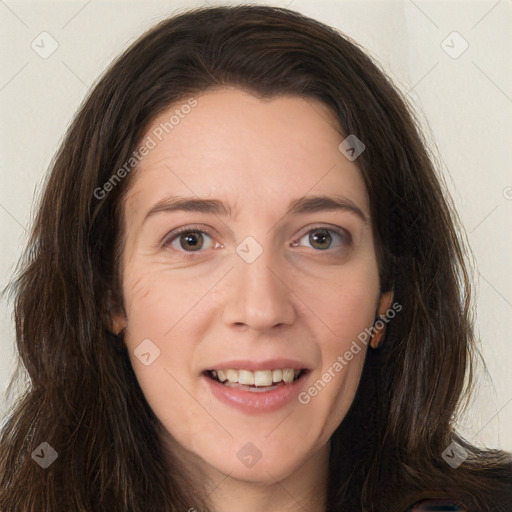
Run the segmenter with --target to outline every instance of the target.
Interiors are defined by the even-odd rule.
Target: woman
[[[80,110],[54,162],[39,209],[23,269],[15,283],[17,343],[32,384],[4,427],[1,444],[0,507],[2,511],[150,511],[307,510],[312,511],[511,510],[511,460],[506,453],[476,450],[457,435],[451,424],[471,373],[474,344],[470,314],[469,282],[455,219],[412,116],[400,94],[356,44],[325,25],[283,8],[239,6],[190,11],[160,23],[125,52],[103,77]]]

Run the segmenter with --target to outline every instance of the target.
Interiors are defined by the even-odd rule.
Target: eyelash
[[[330,227],[319,225],[311,228],[298,237],[295,241],[299,241],[306,235],[315,231],[325,230],[338,236],[342,243],[348,246],[352,244],[351,235],[346,231],[342,229],[337,229]],[[213,237],[206,231],[197,226],[185,226],[170,233],[165,237],[162,243],[162,247],[169,247],[173,241],[177,239],[182,233],[198,233],[205,234],[213,240]],[[201,250],[195,251],[176,250],[186,258],[190,259],[196,257],[195,253],[201,253]],[[332,249],[323,250],[317,250],[317,252],[323,252],[332,251]]]

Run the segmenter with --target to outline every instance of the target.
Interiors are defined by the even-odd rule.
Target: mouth
[[[305,369],[285,368],[254,370],[229,368],[227,369],[219,369],[205,370],[204,374],[209,378],[227,387],[239,389],[251,392],[268,392],[286,385],[292,384],[303,377],[309,370]]]
[[[270,413],[286,407],[292,407],[294,403],[299,403],[296,399],[299,394],[308,384],[314,365],[306,366],[305,359],[285,357],[259,358],[255,355],[251,358],[233,358],[228,361],[211,362],[201,373],[201,377],[203,388],[208,400],[218,402],[220,407],[228,406],[229,408],[248,415]]]

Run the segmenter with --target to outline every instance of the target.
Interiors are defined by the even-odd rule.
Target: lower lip
[[[290,403],[293,399],[297,397],[305,385],[307,372],[294,382],[287,384],[283,384],[272,390],[261,392],[254,392],[224,385],[207,376],[202,376],[206,380],[212,394],[219,400],[244,412],[255,414],[265,412],[271,412],[279,409]]]

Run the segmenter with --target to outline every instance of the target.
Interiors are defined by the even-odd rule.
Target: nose
[[[269,250],[265,250],[254,262],[249,263],[238,257],[234,268],[230,274],[231,282],[229,286],[228,298],[223,314],[226,325],[241,327],[246,326],[256,331],[265,332],[281,326],[293,324],[297,315],[294,303],[296,298],[289,286],[286,279],[284,264],[279,264]]]

